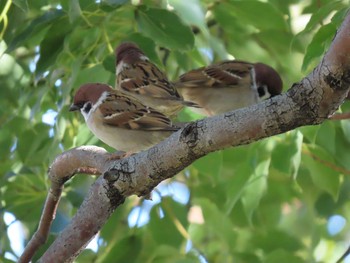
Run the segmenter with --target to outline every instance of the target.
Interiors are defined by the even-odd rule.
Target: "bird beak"
[[[72,104],[69,109],[69,111],[79,111],[80,109],[77,105],[73,104]]]

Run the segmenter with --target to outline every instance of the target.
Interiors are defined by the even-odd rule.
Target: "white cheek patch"
[[[141,54],[140,59],[147,62],[148,60],[149,62],[149,58],[147,56],[143,55],[142,56]]]
[[[91,110],[87,113],[88,112],[84,111],[84,107],[80,109],[81,113],[83,116],[86,122],[87,122],[88,119],[92,110]]]
[[[258,88],[256,82],[256,75],[255,70],[253,67],[250,71],[251,79],[251,85],[253,90],[256,91],[257,91]]]
[[[117,65],[116,70],[116,75],[117,75],[126,68],[130,67],[127,65],[129,64],[127,64],[122,61]]]

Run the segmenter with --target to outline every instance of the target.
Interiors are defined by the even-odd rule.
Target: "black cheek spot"
[[[92,104],[89,102],[85,103],[85,104],[83,108],[83,111],[87,113],[89,113],[92,107]]]
[[[261,97],[265,96],[266,92],[264,87],[263,86],[259,86],[261,87],[258,87],[257,92],[258,90],[259,97]]]

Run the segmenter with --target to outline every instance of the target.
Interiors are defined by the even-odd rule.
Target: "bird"
[[[263,100],[282,93],[283,84],[282,80],[278,72],[268,65],[261,63],[252,63],[236,60],[227,60],[207,66],[195,69],[181,75],[174,83],[175,86],[185,100],[193,101],[201,107],[193,110],[205,116],[213,116],[257,103]]]
[[[116,59],[116,89],[124,92],[135,97],[145,104],[164,114],[169,117],[175,116],[184,106],[195,107],[199,107],[197,104],[183,99],[175,88],[172,82],[169,81],[165,73],[163,72],[153,63],[149,59],[139,47],[134,42],[124,42],[117,47],[115,51]]]
[[[145,150],[158,143],[180,129],[172,124],[171,120],[163,114],[152,108],[143,104],[139,100],[112,88],[111,86],[101,83],[88,83],[81,86],[76,92],[74,96],[73,103],[70,107],[70,111],[80,111],[83,116],[88,127],[95,136],[102,141],[116,150],[125,152],[128,156],[143,150]]]

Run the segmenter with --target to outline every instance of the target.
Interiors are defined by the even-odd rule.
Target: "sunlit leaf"
[[[57,57],[63,49],[63,44],[66,34],[72,29],[69,25],[68,21],[65,17],[64,19],[59,20],[50,27],[40,45],[40,57],[38,62],[36,66],[36,74],[40,76],[42,74],[52,66],[54,65]],[[66,24],[66,26],[62,26],[62,24]]]
[[[28,5],[27,0],[13,0],[13,3],[23,10],[23,11],[27,11],[28,9]]]
[[[34,36],[36,34],[45,29],[49,29],[51,24],[50,23],[63,16],[64,12],[61,10],[55,9],[45,13],[41,16],[31,21],[31,22],[22,32],[15,36],[11,42],[8,47],[7,52],[11,52],[12,51],[19,46],[23,45],[23,43]]]
[[[155,39],[158,44],[166,47],[170,49],[187,50],[192,49],[194,42],[194,38],[192,33],[189,27],[184,25],[177,15],[173,13],[166,10],[151,8],[140,7],[140,8],[136,10],[135,16],[136,22],[137,20],[139,30],[146,36],[150,38]]]
[[[337,200],[339,191],[341,177],[340,173],[333,169],[332,168],[334,160],[332,156],[322,148],[315,145],[311,145],[305,148],[307,152],[303,154],[302,158],[302,162],[309,170],[313,181],[317,186],[331,194],[335,201]]]
[[[323,54],[325,50],[329,45],[336,31],[336,28],[334,24],[331,23],[324,26],[322,26],[314,36],[311,42],[308,46],[307,49],[304,59],[302,67],[303,70],[306,70],[313,60],[318,58]]]
[[[109,262],[136,262],[136,260],[140,252],[142,245],[142,241],[140,237],[135,235],[131,235],[122,239],[111,248],[110,253],[106,256],[102,262],[108,263]]]
[[[19,174],[9,178],[7,185],[2,191],[2,195],[5,209],[10,212],[16,215],[19,220],[26,222],[38,222],[47,192],[46,185],[44,179],[45,178],[43,174]]]
[[[78,0],[73,0],[69,2],[69,14],[68,12],[69,17],[69,21],[72,23],[74,23],[81,15],[81,11],[80,7],[79,2]]]
[[[284,173],[291,176],[295,179],[297,175],[301,159],[301,154],[303,139],[303,134],[298,131],[294,132],[290,132],[285,135],[280,137],[282,140],[274,149],[272,157],[272,164],[275,168]]]
[[[304,31],[308,31],[312,29],[316,26],[318,25],[322,25],[322,21],[335,10],[338,10],[344,7],[344,3],[341,2],[343,1],[331,1],[329,2],[325,2],[323,5],[317,4],[318,5],[315,9],[309,21],[304,30]]]
[[[287,258],[288,258],[288,262],[293,263],[301,263],[305,262],[304,260],[297,255],[294,254],[289,252],[282,249],[277,249],[279,250],[274,251],[267,255],[265,263],[266,262],[273,263],[277,263],[282,262]]]
[[[245,185],[244,191],[243,193],[242,200],[246,214],[249,220],[251,220],[254,211],[257,207],[259,203],[267,188],[267,177],[270,164],[270,159],[261,162],[257,165],[253,174],[250,178],[249,183]]]
[[[287,25],[285,21],[281,12],[268,2],[252,1],[230,1],[227,8],[228,12],[243,22],[247,24],[263,30],[272,29],[287,30]]]
[[[187,226],[187,212],[184,206],[179,204],[168,198],[163,198],[162,204],[154,206],[150,214],[150,219],[149,226],[152,233],[152,236],[157,244],[166,244],[174,247],[178,247],[185,237],[182,231],[183,226],[185,230]],[[164,213],[164,217],[160,216]],[[165,228],[168,231],[164,231]]]

